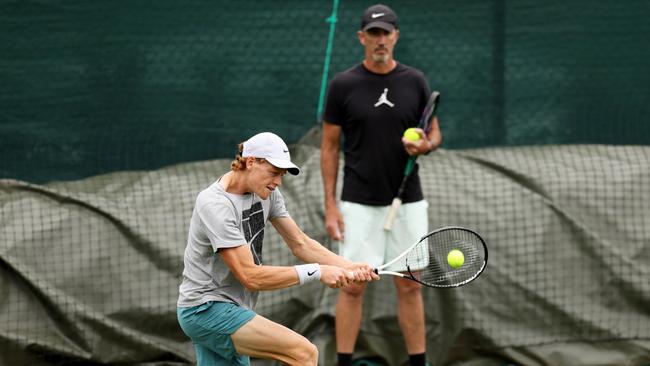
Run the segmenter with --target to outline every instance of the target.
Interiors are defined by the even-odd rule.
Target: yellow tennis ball
[[[406,129],[403,136],[407,139],[411,141],[418,141],[420,138],[420,134],[414,129],[416,128],[410,128]]]
[[[448,253],[447,260],[449,265],[453,268],[460,268],[464,263],[464,255],[461,251],[457,249],[453,249]]]

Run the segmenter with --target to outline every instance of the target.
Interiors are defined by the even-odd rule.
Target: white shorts
[[[377,267],[393,259],[402,253],[428,233],[428,203],[423,200],[416,202],[402,204],[398,213],[391,231],[384,230],[383,225],[390,206],[370,206],[345,201],[341,202],[340,209],[345,223],[344,241],[339,244],[339,254],[345,258],[354,262],[362,262]],[[385,270],[402,272],[407,270],[403,261],[399,261]]]

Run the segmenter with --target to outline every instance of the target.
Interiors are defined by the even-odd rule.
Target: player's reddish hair
[[[243,142],[238,144],[237,152],[235,158],[231,163],[231,170],[234,171],[242,171],[246,170],[246,158],[242,157],[244,143]],[[254,158],[259,162],[265,162],[266,160],[262,158]]]
[[[238,144],[237,151],[235,158],[231,163],[231,170],[234,171],[242,171],[246,169],[246,165],[245,163],[246,159],[242,157],[243,147],[243,142]]]

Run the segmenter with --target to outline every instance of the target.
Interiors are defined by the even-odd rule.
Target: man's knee
[[[364,293],[366,288],[366,284],[352,284],[341,288],[341,295],[346,296],[350,298],[358,298],[362,297]]]
[[[419,296],[421,292],[422,285],[415,281],[405,279],[397,278],[395,282],[397,292],[399,297],[406,296]]]

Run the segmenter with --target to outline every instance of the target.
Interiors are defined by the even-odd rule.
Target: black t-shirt
[[[341,126],[344,137],[343,150],[345,158],[342,200],[371,205],[389,205],[396,194],[402,179],[408,156],[401,141],[403,133],[408,127],[416,127],[428,99],[429,87],[422,72],[414,68],[398,63],[395,69],[387,74],[374,74],[360,64],[336,75],[329,84],[323,121]],[[403,196],[403,202],[415,202],[423,199],[417,165],[408,181]]]

